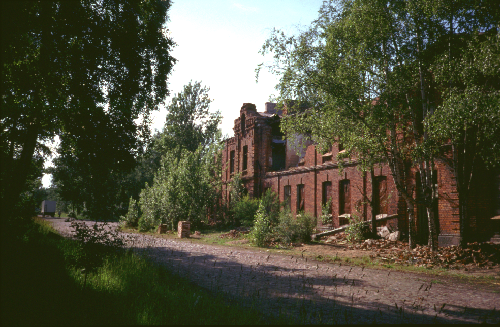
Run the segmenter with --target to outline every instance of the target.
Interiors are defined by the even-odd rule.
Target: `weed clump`
[[[251,233],[252,240],[258,247],[263,247],[267,245],[271,239],[272,234],[273,230],[271,224],[268,213],[266,214],[264,206],[262,202],[261,202],[257,211],[255,218],[254,227]]]
[[[140,216],[140,209],[139,205],[136,200],[131,197],[130,196],[128,211],[126,215],[127,216],[120,216],[120,221],[125,224],[126,227],[137,227],[138,225],[139,220]]]
[[[234,218],[235,223],[238,225],[242,225],[246,227],[252,227],[254,223],[254,219],[257,213],[259,206],[259,199],[252,199],[246,194],[241,200],[236,202],[233,207],[232,211]]]
[[[349,224],[345,231],[346,239],[351,243],[356,243],[366,239],[370,232],[369,227],[365,223],[359,216],[354,215],[347,217]]]

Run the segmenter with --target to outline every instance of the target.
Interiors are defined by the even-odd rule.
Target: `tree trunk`
[[[409,236],[408,234],[409,242],[409,248],[412,249],[415,247],[415,239],[414,234],[415,236],[414,229],[414,205],[412,201],[407,201],[408,219],[409,227],[408,225]]]
[[[461,198],[459,193],[459,209],[460,233],[461,239],[460,244],[463,248],[464,247],[466,246],[469,240],[469,221],[467,211],[467,200],[462,197]]]
[[[23,147],[20,158],[16,163],[16,167],[13,168],[13,174],[9,179],[8,184],[8,189],[5,190],[4,199],[6,205],[7,203],[10,207],[18,203],[21,193],[25,190],[26,184],[37,142],[39,131],[38,125],[35,123],[29,126],[25,137]]]
[[[374,203],[375,199],[374,197],[375,193],[374,189],[375,175],[374,170],[372,167],[370,171],[371,177],[372,194],[371,199],[371,227],[374,238],[377,234],[376,225],[376,214],[374,208]]]

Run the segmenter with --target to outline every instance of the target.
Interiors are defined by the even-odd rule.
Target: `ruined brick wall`
[[[240,117],[235,120],[234,137],[226,140],[222,156],[223,164],[223,198],[228,199],[229,191],[227,185],[235,174],[239,172],[250,196],[259,198],[266,189],[272,189],[278,196],[281,202],[285,202],[285,188],[289,187],[291,212],[297,215],[299,191],[304,196],[303,203],[304,211],[321,218],[323,201],[324,183],[331,183],[330,196],[332,203],[331,211],[333,218],[329,228],[334,228],[346,223],[346,219],[340,217],[341,198],[345,201],[345,195],[341,196],[349,180],[350,213],[359,217],[363,220],[370,220],[372,215],[372,207],[367,200],[371,201],[373,186],[370,173],[363,173],[357,167],[356,160],[344,164],[344,170],[340,173],[336,157],[340,150],[337,143],[326,153],[320,153],[310,141],[305,142],[309,146],[298,155],[290,142],[286,142],[285,170],[272,172],[272,129],[269,122],[276,111],[274,105],[266,102],[266,112],[258,113],[254,104],[244,104],[240,111]],[[471,231],[479,239],[486,239],[492,232],[492,223],[490,219],[500,208],[500,184],[500,171],[495,173],[480,169],[473,182],[469,200]],[[440,245],[457,244],[460,235],[460,225],[458,211],[458,195],[452,169],[444,161],[436,160],[438,192],[438,239]],[[374,177],[385,179],[387,195],[385,211],[388,216],[397,215],[398,228],[406,236],[408,232],[408,215],[406,202],[398,193],[389,167],[385,162],[374,167]],[[416,170],[406,167],[407,187],[416,193]],[[415,231],[425,225],[418,211],[423,209],[415,206]],[[235,154],[234,161],[234,173],[230,174],[230,155],[232,150]],[[246,147],[247,165],[243,170],[244,155],[243,148]],[[318,227],[323,227],[322,222],[318,218]],[[303,191],[298,187],[303,184]]]

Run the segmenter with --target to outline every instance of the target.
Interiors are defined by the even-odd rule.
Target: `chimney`
[[[243,105],[240,110],[240,112],[245,109],[247,110],[256,111],[256,106],[254,104],[250,103],[243,103]]]

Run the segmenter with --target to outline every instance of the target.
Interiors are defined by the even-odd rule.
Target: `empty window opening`
[[[286,161],[286,154],[285,141],[279,140],[273,140],[271,145],[272,149],[272,165],[271,170],[274,171],[278,171],[284,169],[285,169]]]
[[[332,185],[331,181],[327,181],[322,183],[322,212],[324,208],[325,209],[327,210],[328,214],[332,214],[332,205],[331,201],[332,193]],[[328,207],[327,208],[328,202],[330,202]]]
[[[243,148],[243,161],[242,166],[243,164],[242,169],[243,171],[247,170],[247,164],[248,150],[248,146],[245,145]]]
[[[233,174],[235,170],[234,171],[235,165],[235,152],[234,150],[230,152],[230,173]]]
[[[387,180],[387,176],[376,176],[373,182],[373,206],[374,214],[377,215],[388,214],[388,203]]]
[[[290,211],[291,209],[291,186],[289,185],[285,185],[284,188],[284,199],[285,205]]]
[[[302,212],[305,210],[305,189],[304,184],[298,184],[297,187],[297,213]]]
[[[331,181],[327,181],[322,183],[322,191],[323,189],[322,196],[322,204],[323,206],[326,205],[329,200],[331,200],[332,192],[332,185]]]
[[[339,183],[339,215],[347,214],[351,214],[351,204],[350,185],[350,181],[346,179],[347,180],[341,180]]]

